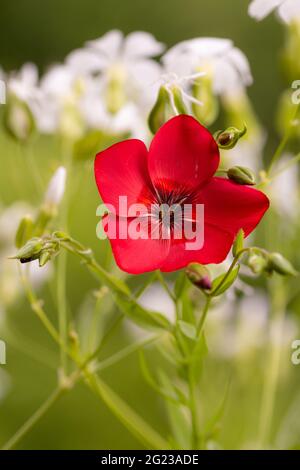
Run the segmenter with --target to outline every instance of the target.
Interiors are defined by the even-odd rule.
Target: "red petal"
[[[231,248],[234,239],[233,235],[219,228],[209,224],[205,224],[204,233],[204,246],[199,250],[195,251],[186,249],[186,242],[173,242],[171,246],[169,254],[165,262],[160,269],[166,272],[174,271],[185,267],[190,263],[195,262],[203,264],[220,263],[226,258]]]
[[[169,240],[151,239],[148,235],[147,239],[132,239],[128,231],[131,223],[138,220],[138,219],[120,217],[109,214],[103,218],[103,224],[104,228],[107,227],[107,224],[116,221],[116,236],[112,233],[107,233],[111,244],[112,249],[116,262],[120,269],[131,274],[138,274],[159,269],[168,255],[170,244]],[[148,225],[146,220],[144,225],[142,225],[141,232],[146,236],[148,233]],[[123,239],[120,238],[121,231],[124,235]]]
[[[181,185],[191,191],[202,185],[213,176],[219,164],[219,149],[210,132],[191,116],[181,115],[170,120],[160,128],[153,139],[149,150],[148,163],[149,172],[154,185],[160,186],[162,184],[170,182],[170,184]]]
[[[152,191],[151,193],[152,184],[148,173],[147,162],[147,156],[148,152],[146,147],[142,141],[134,139],[130,139],[116,144],[97,154],[94,165],[95,177],[98,189],[104,203],[113,205],[115,208],[115,212],[123,216],[127,216],[127,211],[119,209],[119,196],[127,196],[127,201],[128,207],[132,204],[138,203],[147,204],[152,198]]]
[[[200,196],[197,203],[204,203],[204,218],[207,223],[211,223],[235,235],[239,229],[243,229],[246,235],[250,234],[260,221],[269,206],[269,201],[265,194],[253,188],[237,184],[229,180],[215,177],[199,192]]]

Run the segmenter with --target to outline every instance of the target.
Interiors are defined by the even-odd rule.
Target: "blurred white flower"
[[[208,329],[209,349],[213,355],[227,359],[235,357],[240,361],[250,359],[256,352],[260,352],[264,350],[272,344],[290,351],[291,340],[296,337],[297,331],[297,325],[291,316],[287,316],[282,319],[272,319],[269,314],[270,308],[269,301],[266,294],[262,291],[256,291],[252,295],[246,296],[239,300],[235,300],[227,297],[227,301],[224,299],[219,303],[214,306],[208,317],[206,328]]]
[[[278,175],[274,177],[270,186],[269,196],[272,202],[272,206],[277,208],[279,214],[294,220],[298,220],[299,216],[299,187],[298,183],[299,179],[299,173],[297,165],[288,166],[288,162],[294,157],[292,155],[286,154],[280,159],[280,163],[274,168],[274,175],[278,171]]]
[[[238,357],[251,355],[263,346],[265,341],[267,331],[268,319],[268,304],[267,299],[262,293],[258,294],[249,297],[246,297],[238,302],[230,300],[221,302],[214,308],[209,316],[207,324],[207,328],[209,332],[209,348],[214,356],[227,358]]]
[[[62,199],[65,191],[65,187],[67,174],[65,167],[61,166],[56,170],[49,183],[45,196],[44,200],[45,204],[52,206],[58,206]]]
[[[98,78],[88,80],[86,88],[79,105],[84,121],[89,128],[98,129],[109,134],[122,134],[129,133],[132,138],[138,138],[143,140],[147,140],[149,133],[147,125],[146,115],[142,111],[135,103],[126,103],[120,110],[113,114],[108,111],[105,102],[101,93],[101,85]]]
[[[205,72],[212,77],[213,84],[213,91],[218,95],[237,91],[241,88],[251,85],[253,81],[248,60],[241,50],[235,47],[232,41],[228,39],[210,38],[197,38],[181,42],[170,49],[162,58],[163,63],[167,71],[175,73],[181,76],[189,75],[198,72]]]
[[[30,105],[31,100],[35,99],[39,80],[38,71],[36,65],[32,63],[25,63],[18,72],[13,72],[9,75],[7,83],[8,89],[9,92],[14,94],[16,97]]]
[[[125,38],[122,32],[118,30],[112,30],[100,38],[92,41],[87,42],[84,48],[73,51],[66,59],[66,63],[73,70],[78,71],[82,74],[99,74],[102,79],[102,83],[103,89],[118,86],[122,87],[125,94],[124,99],[135,102],[148,102],[154,99],[156,92],[155,82],[159,79],[161,72],[161,66],[151,58],[163,53],[164,45],[156,40],[151,34],[144,32],[134,32],[130,34]]]
[[[8,79],[8,88],[9,92],[28,105],[34,117],[38,129],[41,133],[50,134],[58,131],[72,135],[80,135],[82,128],[80,118],[77,114],[78,104],[80,94],[81,77],[76,74],[74,70],[64,65],[56,65],[50,68],[48,72],[39,80],[37,67],[33,64],[27,63],[17,72],[13,72]],[[64,126],[66,116],[74,115],[74,119],[68,119],[68,126]]]
[[[294,21],[300,21],[300,0],[253,0],[249,6],[249,15],[259,21],[269,15],[272,11],[276,10],[279,17],[282,20],[286,23],[290,23]]]

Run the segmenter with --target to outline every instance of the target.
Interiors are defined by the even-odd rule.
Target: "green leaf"
[[[201,375],[203,367],[203,363],[204,359],[208,353],[208,349],[204,333],[202,333],[199,338],[190,360],[190,373],[192,374],[192,378],[195,384],[199,382]]]
[[[243,249],[244,245],[244,237],[245,235],[243,229],[240,229],[236,236],[233,246],[232,251],[234,257],[236,257],[239,252]]]
[[[182,407],[178,404],[174,404],[169,401],[166,401],[166,410],[172,433],[175,442],[172,442],[173,446],[171,448],[188,449],[190,444],[190,428],[188,418],[189,418]],[[162,384],[167,385],[164,381],[164,377],[162,377]]]
[[[152,376],[147,364],[143,351],[140,351],[139,356],[140,360],[140,364],[141,370],[145,380],[151,388],[152,388],[160,395],[165,399],[166,399],[175,404],[179,403],[178,402],[178,396],[174,391],[173,389],[168,387],[164,387],[157,383],[154,377]]]
[[[178,321],[178,325],[181,331],[184,335],[190,339],[195,340],[197,335],[196,329],[195,326],[182,320]]]
[[[212,284],[212,294],[214,297],[222,294],[229,289],[236,279],[238,275],[240,267],[238,264],[231,272],[227,277],[227,273],[223,274],[219,276],[215,279],[214,280]]]
[[[88,374],[87,379],[90,386],[104,402],[112,412],[139,441],[148,448],[153,449],[169,449],[170,447],[168,442],[162,437],[146,422],[120,397],[105,383],[98,377]]]
[[[145,309],[133,299],[128,299],[121,296],[117,296],[116,301],[117,304],[123,313],[128,317],[135,323],[140,326],[148,330],[153,330],[162,329],[166,331],[171,329],[171,325],[167,318],[161,314],[157,312],[150,311]]]
[[[216,429],[224,414],[224,413],[228,398],[230,385],[230,381],[229,380],[226,386],[226,387],[224,396],[221,402],[214,415],[208,421],[205,426],[205,434],[211,436],[211,435],[216,433]]]

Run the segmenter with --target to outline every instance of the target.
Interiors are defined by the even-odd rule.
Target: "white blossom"
[[[162,58],[163,63],[167,71],[175,73],[181,76],[189,75],[198,72],[205,72],[212,77],[213,87],[214,92],[219,95],[225,93],[233,92],[252,84],[252,77],[249,64],[247,59],[240,49],[236,48],[231,40],[227,39],[211,38],[196,38],[181,42],[170,49]]]
[[[114,30],[109,32],[99,39],[87,42],[84,48],[73,51],[67,58],[66,62],[72,69],[84,74],[100,74],[104,88],[114,79],[119,80],[122,84],[128,100],[135,101],[151,101],[155,95],[156,91],[155,83],[158,79],[161,73],[160,65],[151,58],[163,53],[164,45],[156,40],[151,34],[144,32],[134,32],[125,37],[120,30]]]
[[[64,194],[65,190],[66,179],[67,173],[65,167],[61,166],[56,170],[49,183],[45,196],[45,204],[53,206],[58,206],[60,203]]]
[[[276,207],[280,215],[283,214],[291,220],[298,220],[299,216],[299,192],[298,183],[299,173],[297,165],[288,166],[289,162],[294,157],[289,154],[284,154],[274,169],[274,177],[270,186],[270,195],[272,206]],[[279,175],[276,175],[277,171]]]
[[[294,21],[300,21],[300,0],[253,0],[249,6],[249,15],[259,21],[263,19],[267,16],[273,11],[276,10],[277,14],[281,20],[288,24]]]

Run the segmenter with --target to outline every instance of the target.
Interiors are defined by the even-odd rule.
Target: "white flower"
[[[151,58],[162,53],[164,49],[164,45],[156,41],[154,37],[150,34],[145,32],[134,32],[130,34],[125,38],[120,30],[114,30],[109,32],[100,38],[86,43],[85,48],[73,51],[67,58],[66,62],[72,69],[84,74],[93,74],[98,73],[102,78],[104,87],[108,85],[113,80],[119,81],[124,87],[127,99],[134,101],[139,100],[143,101],[148,98],[152,99],[155,95],[156,89],[154,85],[161,73],[161,67]]]
[[[35,98],[39,79],[37,67],[31,63],[25,63],[18,72],[14,72],[9,76],[7,84],[9,92],[13,93],[16,97],[30,105],[31,100]]]
[[[248,61],[246,57],[239,49],[235,47],[232,41],[228,39],[210,38],[197,38],[181,42],[170,49],[162,58],[163,63],[167,71],[176,73],[180,76],[190,75],[196,72],[205,72],[212,77],[213,84],[213,90],[217,94],[229,93],[252,84],[252,77]]]
[[[291,22],[300,20],[300,0],[253,0],[249,6],[249,15],[259,21],[269,15],[272,11],[276,10],[279,17],[282,20],[286,23],[291,23]]]
[[[61,166],[56,170],[49,183],[45,196],[45,204],[53,206],[58,206],[61,201],[64,194],[66,181],[66,176],[67,176],[65,167]]]
[[[27,104],[33,115],[38,129],[41,133],[50,134],[54,133],[59,130],[62,131],[64,117],[67,110],[71,109],[75,117],[73,125],[75,128],[70,130],[76,135],[80,134],[81,129],[78,130],[77,127],[81,127],[81,123],[76,124],[79,119],[76,115],[80,93],[80,87],[78,84],[82,78],[70,68],[64,65],[56,65],[50,68],[40,81],[36,65],[28,63],[23,66],[19,72],[13,72],[8,79],[8,91]]]
[[[272,203],[272,205],[276,207],[280,215],[283,214],[293,220],[298,220],[299,214],[299,190],[298,181],[299,173],[297,165],[288,166],[289,161],[294,157],[286,153],[280,160],[280,162],[274,170],[274,177],[270,186],[270,196]],[[287,223],[286,228],[293,228],[288,225]],[[276,176],[277,171],[278,175]]]

